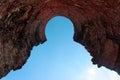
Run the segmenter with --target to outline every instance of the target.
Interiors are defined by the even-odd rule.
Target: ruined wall
[[[0,78],[1,78],[7,74],[11,70],[15,70],[19,69],[23,66],[27,59],[30,55],[30,52],[33,46],[44,43],[46,41],[45,32],[45,28],[46,24],[52,17],[57,16],[64,16],[68,18],[73,22],[74,26],[74,40],[79,43],[85,46],[85,47],[90,53],[93,58],[92,60],[93,64],[97,64],[99,66],[97,67],[104,66],[112,70],[114,70],[120,74],[120,0],[0,0]]]

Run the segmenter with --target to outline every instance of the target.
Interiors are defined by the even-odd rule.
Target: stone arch
[[[45,31],[46,25],[48,22],[50,20],[58,16],[55,16],[49,19],[48,20],[45,24],[45,26],[43,26],[39,27],[39,33],[43,33],[41,34],[39,34],[39,38],[41,42],[42,43],[43,43],[47,40]],[[72,24],[73,24],[72,20],[66,17],[67,16],[62,16],[58,15],[61,17],[63,17],[70,20]],[[73,27],[74,31],[75,33],[75,27]]]
[[[1,59],[0,68],[0,78],[6,75],[9,71],[13,69],[14,70],[21,68],[22,66],[30,55],[30,51],[34,45],[37,45],[44,42],[46,40],[44,32],[45,26],[48,20],[55,16],[59,15],[64,16],[68,18],[73,22],[75,31],[74,40],[81,44],[85,46],[88,51],[90,52],[91,56],[93,56],[93,60],[92,58],[93,63],[98,65],[98,67],[103,66],[116,71],[120,74],[120,32],[119,34],[120,29],[119,24],[120,26],[120,10],[119,5],[120,1],[118,0],[114,1],[114,0],[107,1],[91,0],[88,1],[84,0],[67,0],[69,1],[61,0],[11,0],[6,1],[2,0],[0,2],[0,55],[0,61]]]

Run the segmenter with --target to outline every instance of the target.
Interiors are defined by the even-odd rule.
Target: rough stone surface
[[[59,15],[60,16],[64,16],[68,18],[73,22],[74,26],[74,32],[75,32],[74,36],[74,40],[81,44],[85,46],[85,47],[90,53],[93,58],[92,60],[93,64],[97,64],[99,66],[97,67],[104,66],[108,68],[117,72],[120,74],[120,0],[0,0],[0,78],[1,78],[7,74],[11,70],[15,70],[19,69],[23,66],[30,54],[30,52],[33,46],[40,44],[46,41],[45,32],[45,27],[47,22],[52,18]]]

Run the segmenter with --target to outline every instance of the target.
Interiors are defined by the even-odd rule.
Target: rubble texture
[[[30,52],[33,46],[44,43],[46,41],[45,32],[45,27],[48,21],[52,18],[56,16],[64,16],[68,18],[73,22],[74,26],[74,40],[79,43],[85,46],[85,47],[90,53],[93,58],[92,60],[93,64],[97,64],[98,66],[99,67],[104,66],[110,69],[116,71],[119,75],[120,73],[120,0],[0,0],[0,78],[4,77],[5,75],[9,73],[10,70],[15,70],[19,69],[23,66],[27,59],[30,55]]]

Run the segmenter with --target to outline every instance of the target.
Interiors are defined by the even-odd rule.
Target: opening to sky
[[[27,61],[27,62],[22,68],[22,69],[16,71],[12,71],[5,77],[1,79],[3,80],[120,80],[120,76],[115,72],[109,70],[103,67],[99,68],[98,69],[96,65],[92,65],[91,58],[91,57],[84,47],[84,46],[73,41],[74,27],[72,23],[68,18],[62,16],[58,16],[51,19],[46,26],[46,34],[47,40],[44,44],[33,47],[33,50],[31,51],[31,55]]]

